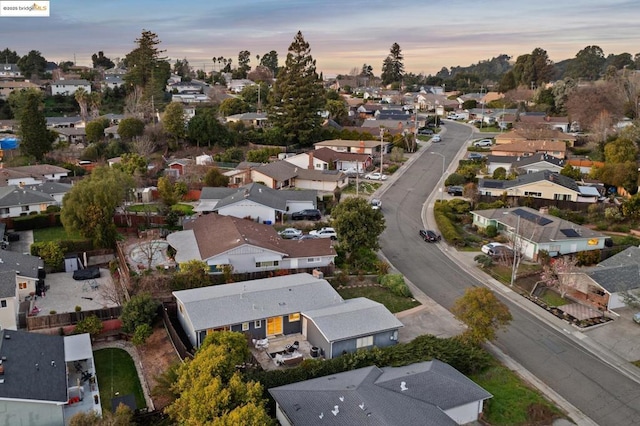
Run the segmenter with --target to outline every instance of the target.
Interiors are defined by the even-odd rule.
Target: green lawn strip
[[[35,229],[33,231],[34,242],[58,242],[64,240],[82,240],[84,239],[79,232],[67,233],[63,227],[49,227],[51,228]]]
[[[157,204],[137,204],[133,205],[127,206],[127,211],[138,213],[149,212],[154,213],[158,212],[160,206]]]
[[[130,394],[135,396],[137,408],[145,408],[146,404],[142,389],[134,362],[131,357],[125,350],[116,348],[108,348],[94,351],[94,358],[96,366],[96,372],[100,393],[102,410],[111,411],[111,399],[115,397],[117,392],[119,397]]]
[[[420,305],[420,303],[411,298],[397,296],[385,288],[376,286],[371,286],[369,287],[346,287],[338,290],[339,294],[345,299],[364,297],[375,301],[384,305],[390,312],[395,313],[403,311]]]
[[[359,179],[359,187],[358,194],[365,196],[371,194],[377,190],[381,185],[380,183],[376,183],[363,179]],[[351,183],[341,191],[344,194],[356,194],[356,188],[355,183]]]
[[[547,289],[539,296],[548,306],[561,306],[567,304],[567,300],[562,298],[559,294],[551,290]]]
[[[176,204],[171,207],[171,210],[176,212],[185,214],[186,215],[190,215],[194,213],[193,207],[192,205],[184,204]]]
[[[515,373],[503,366],[496,363],[493,367],[489,367],[485,372],[469,376],[473,381],[493,395],[491,399],[485,402],[484,411],[484,420],[493,426],[508,425],[523,425],[532,424],[533,420],[528,414],[530,407],[536,407],[533,411],[549,420],[555,418],[564,417],[561,411],[535,390],[527,386]],[[551,424],[550,420],[548,423],[538,423],[541,424]]]

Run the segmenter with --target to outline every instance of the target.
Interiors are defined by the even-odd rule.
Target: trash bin
[[[319,356],[320,351],[318,347],[312,347],[310,351],[310,353],[311,357],[316,358]]]

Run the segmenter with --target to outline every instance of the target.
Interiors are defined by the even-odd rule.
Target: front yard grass
[[[382,184],[362,179],[359,179],[359,194],[365,195],[369,195],[374,193]],[[344,194],[356,194],[356,187],[355,183],[351,183],[341,191]]]
[[[512,371],[496,362],[493,366],[480,373],[469,376],[472,380],[494,396],[486,402],[484,410],[484,420],[494,426],[508,425],[552,424],[552,420],[564,417],[560,410],[535,390],[529,387]]]
[[[384,305],[390,312],[395,313],[410,309],[421,304],[413,298],[397,296],[386,288],[375,285],[371,286],[361,287],[353,286],[343,287],[337,290],[340,295],[345,299],[364,297],[375,301]]]
[[[38,229],[34,229],[33,232],[34,242],[57,242],[67,240],[72,240],[76,241],[84,239],[79,232],[75,232],[69,233],[65,231],[64,227],[54,227]]]
[[[549,306],[555,307],[565,305],[568,301],[560,296],[557,292],[549,289],[545,289],[539,297],[541,299]]]
[[[106,348],[94,352],[94,358],[96,366],[96,374],[100,391],[101,406],[103,411],[112,411],[111,402],[113,397],[133,394],[135,397],[137,408],[145,408],[146,404],[142,389],[134,362],[131,357],[125,350],[116,348]]]

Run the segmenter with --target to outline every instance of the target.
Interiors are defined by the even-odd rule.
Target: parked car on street
[[[435,143],[443,141],[442,140],[442,139],[440,135],[437,134],[435,135],[431,138],[431,141]]]
[[[490,139],[483,139],[473,142],[473,146],[476,147],[490,147],[493,145],[493,141]]]
[[[422,239],[427,242],[437,242],[441,240],[441,236],[436,233],[432,230],[424,230],[424,229],[419,231],[419,234]]]
[[[297,212],[293,213],[291,216],[292,220],[320,220],[322,215],[321,216],[321,212],[317,209],[307,209]]]
[[[367,179],[374,180],[380,180],[382,181],[387,180],[388,176],[383,174],[379,172],[372,172],[365,175],[366,180]]]
[[[484,245],[481,248],[482,253],[489,255],[491,250],[493,250],[497,247],[501,246],[505,246],[504,244],[496,242],[492,242]]]
[[[302,235],[302,231],[295,228],[287,228],[279,232],[279,234],[282,238],[289,239],[300,237]]]
[[[315,236],[319,238],[329,238],[333,240],[337,240],[337,235],[335,230],[333,229],[335,228],[328,227],[324,227],[318,230],[313,230],[309,232],[309,235]]]
[[[431,129],[426,128],[422,128],[418,130],[418,135],[433,135],[434,133],[435,132]]]
[[[380,199],[374,199],[376,198],[372,199],[370,203],[372,208],[372,209],[377,210],[381,209],[381,207],[382,203]]]
[[[639,312],[635,314],[634,313],[633,320],[633,321],[639,324],[640,324],[640,312]]]

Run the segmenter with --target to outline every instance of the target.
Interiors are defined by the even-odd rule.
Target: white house
[[[91,93],[91,85],[89,81],[81,79],[77,80],[63,80],[53,81],[50,86],[52,96],[59,95],[69,96],[74,94],[79,88],[83,88],[87,93]]]

